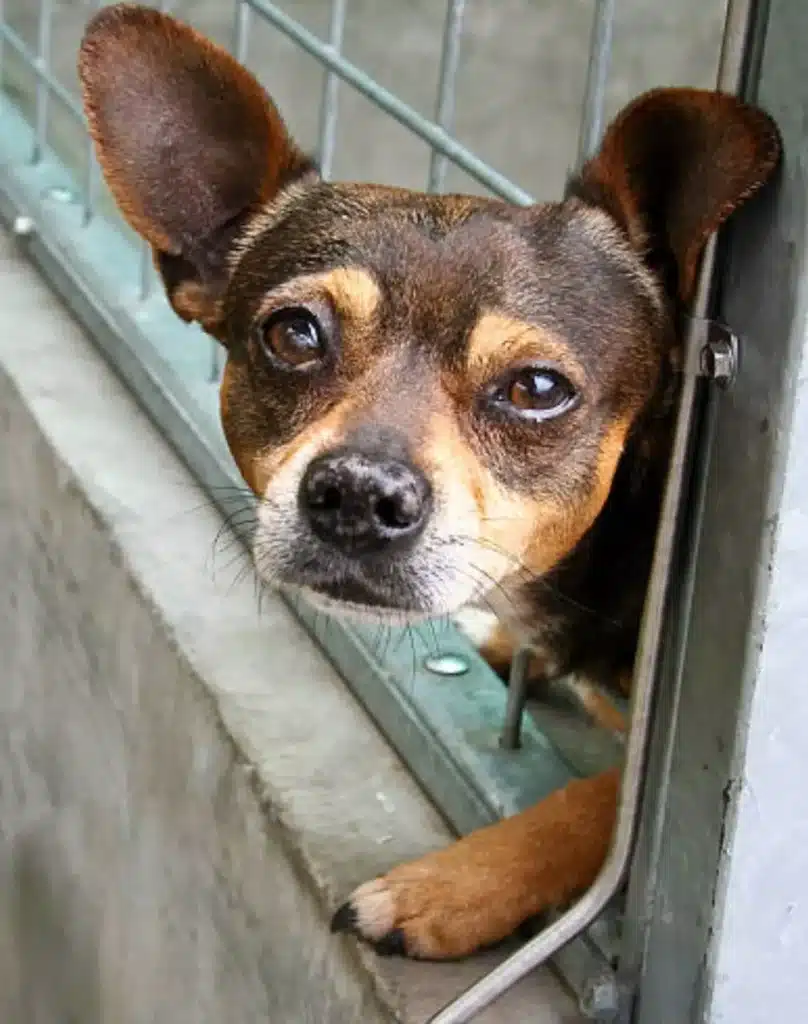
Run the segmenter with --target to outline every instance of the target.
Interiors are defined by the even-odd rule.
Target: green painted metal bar
[[[84,125],[84,115],[80,105],[72,94],[59,82],[49,74],[48,65],[35,54],[13,29],[4,21],[0,20],[0,41],[8,45],[36,75],[37,80],[43,82],[48,90],[73,117],[77,124]]]
[[[531,196],[455,140],[441,128],[418,113],[356,66],[334,51],[325,43],[274,4],[261,0],[246,0],[249,6],[285,35],[359,91],[375,104],[464,171],[480,184],[502,198],[520,205],[529,205],[534,201]]]

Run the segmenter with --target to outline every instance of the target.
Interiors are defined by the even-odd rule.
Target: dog
[[[778,131],[769,116],[727,94],[684,88],[659,88],[632,101],[608,127],[599,150],[570,181],[561,202],[522,207],[483,197],[426,194],[374,184],[328,184],[290,136],[270,98],[247,70],[192,28],[150,8],[125,4],[102,8],[89,22],[78,57],[84,107],[102,172],[125,219],[149,243],[169,301],[180,318],[200,324],[226,350],[220,416],[232,457],[258,502],[254,555],[262,579],[296,589],[330,612],[402,621],[491,606],[504,623],[487,648],[493,664],[505,664],[516,640],[530,639],[537,679],[571,672],[611,692],[627,694],[668,459],[682,360],[682,330],[708,238],[772,176],[781,155]],[[619,787],[618,769],[571,782],[536,806],[360,886],[334,915],[333,930],[352,932],[382,952],[427,959],[454,959],[501,940],[541,910],[566,903],[594,881],[610,845]]]

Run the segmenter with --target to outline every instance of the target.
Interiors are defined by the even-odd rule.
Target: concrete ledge
[[[380,960],[326,930],[330,910],[353,885],[390,865],[450,839],[445,825],[307,636],[279,600],[263,600],[259,617],[252,580],[227,564],[236,548],[212,561],[213,543],[223,524],[189,475],[34,272],[2,236],[0,250],[0,758],[0,1019],[37,1024],[72,1021],[82,1024],[196,1024],[421,1022],[503,954],[445,967]],[[557,1023],[576,1020],[571,1003],[549,972],[539,972],[479,1021]]]

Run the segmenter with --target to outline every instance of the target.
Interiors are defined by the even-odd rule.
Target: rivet
[[[469,661],[462,655],[449,652],[444,652],[428,656],[424,662],[425,668],[432,673],[446,677],[456,677],[467,673],[470,669]]]
[[[14,235],[18,237],[27,237],[34,233],[35,229],[35,225],[34,221],[30,216],[24,215],[18,215],[14,220],[12,228]]]

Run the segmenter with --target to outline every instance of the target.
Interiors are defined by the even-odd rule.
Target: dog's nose
[[[350,451],[342,451],[321,456],[311,462],[301,482],[300,493],[301,509],[316,536],[325,542],[350,554],[387,550],[412,541],[423,530],[431,505],[431,489],[425,476],[416,469],[402,461]]]

